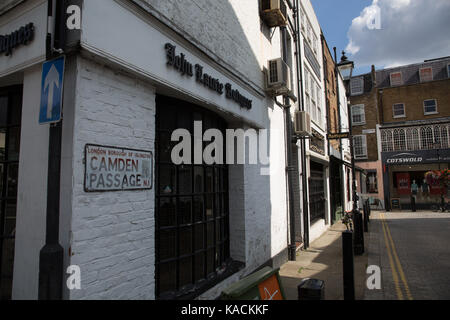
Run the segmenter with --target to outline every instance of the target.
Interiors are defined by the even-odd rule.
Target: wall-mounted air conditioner
[[[267,91],[275,96],[282,95],[289,95],[291,92],[290,67],[280,58],[277,59],[269,60],[268,64],[267,77]]]
[[[284,0],[262,0],[262,11],[261,15],[266,24],[270,27],[285,26],[287,25],[287,8],[286,4]]]
[[[294,126],[294,130],[296,135],[299,135],[304,137],[313,135],[312,134],[311,125],[311,117],[309,113],[305,111],[298,111],[295,113]]]

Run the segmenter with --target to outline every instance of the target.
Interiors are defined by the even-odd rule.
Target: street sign
[[[331,133],[327,135],[328,140],[337,140],[346,139],[350,139],[350,133],[348,132],[346,133]]]
[[[41,95],[39,121],[40,124],[46,124],[59,122],[61,119],[63,92],[64,69],[65,63],[65,57],[61,55],[61,57],[44,63],[42,69]]]

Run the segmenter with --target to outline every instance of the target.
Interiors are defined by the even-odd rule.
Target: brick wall
[[[326,91],[325,93],[327,101],[328,115],[328,130],[333,133],[340,132],[338,104],[336,84],[335,69],[335,65],[334,60],[330,52],[327,44],[324,38],[322,36],[322,42],[324,57],[325,85]],[[340,145],[339,140],[330,140],[330,145],[337,151],[339,151],[339,147]]]
[[[223,1],[195,0],[188,1],[182,0],[140,0],[139,2],[144,2],[159,12],[167,23],[178,30],[189,40],[217,58],[218,63],[223,62],[233,67],[233,71],[250,80],[262,88],[264,83],[263,78],[262,68],[272,53],[271,42],[279,46],[278,37],[272,39],[268,28],[259,20],[259,1],[255,0],[250,1],[234,0]],[[269,35],[264,37],[261,31]]]
[[[350,97],[350,101],[351,105],[358,105],[363,104],[365,109],[365,118],[366,122],[362,125],[353,125],[353,135],[366,135],[367,141],[367,148],[368,158],[360,161],[378,161],[378,148],[376,130],[376,125],[379,124],[379,112],[377,100],[378,98],[376,89],[372,88],[369,92],[363,93],[365,94]],[[372,75],[372,79],[374,79],[375,75],[373,71]],[[351,113],[350,116],[351,119]]]
[[[445,117],[450,117],[450,79],[446,80],[443,80],[417,84],[415,85],[387,88],[383,89],[382,100],[380,98],[380,104],[382,104],[383,116],[383,123],[391,123],[415,120],[427,120]],[[424,115],[424,101],[429,99],[436,99],[437,101],[438,114],[430,115]],[[397,103],[404,103],[405,107],[406,117],[394,119],[393,116],[393,105]]]
[[[154,190],[147,191],[92,193],[85,193],[83,189],[84,169],[83,159],[85,144],[89,143],[154,151],[155,127],[155,97],[153,88],[145,83],[129,76],[118,73],[80,57],[77,62],[78,74],[74,130],[72,225],[72,250],[71,264],[81,266],[82,291],[71,291],[71,299],[154,299]]]

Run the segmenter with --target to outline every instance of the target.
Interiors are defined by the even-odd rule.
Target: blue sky
[[[353,74],[362,74],[370,71],[371,65],[375,65],[376,70],[422,62],[426,60],[450,56],[450,0],[311,0],[330,49],[336,46],[338,50],[338,61],[342,50],[346,50],[349,58],[355,62],[356,69]]]
[[[313,6],[331,52],[333,52],[333,47],[337,47],[337,57],[339,62],[342,50],[345,50],[349,42],[347,35],[347,33],[351,26],[354,18],[358,17],[365,7],[369,6],[372,2],[372,0],[310,0]],[[370,66],[363,67],[355,65],[355,74],[360,74],[370,71]]]

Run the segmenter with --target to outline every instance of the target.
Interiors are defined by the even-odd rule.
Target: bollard
[[[357,210],[353,212],[354,224],[354,251],[355,255],[363,255],[364,253],[364,230],[362,214]]]
[[[355,290],[354,267],[353,239],[353,232],[346,230],[346,231],[342,233],[343,258],[343,276],[344,296],[344,300],[355,300]]]
[[[412,212],[416,212],[416,201],[414,196],[412,194],[411,199],[411,206]]]
[[[364,232],[369,232],[368,219],[369,221],[369,205],[370,204],[366,203],[364,209]]]

